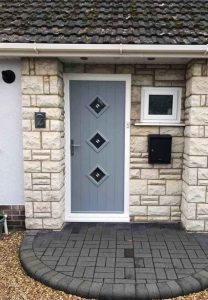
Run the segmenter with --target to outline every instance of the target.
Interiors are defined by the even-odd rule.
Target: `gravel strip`
[[[18,255],[19,251],[19,247],[24,236],[24,232],[16,232],[4,237],[0,241],[0,300],[32,300],[36,299],[41,300],[82,300],[82,298],[66,294],[60,291],[56,291],[50,288],[43,285],[27,276],[21,266]]]
[[[70,295],[60,291],[56,291],[50,288],[43,285],[27,276],[21,266],[18,255],[19,251],[19,247],[22,240],[24,236],[24,232],[16,232],[4,237],[0,241],[0,300],[32,300],[36,299],[41,300],[82,300],[83,298],[78,297]],[[208,290],[197,293],[189,295],[190,296],[179,297],[172,299],[167,300],[203,300],[208,299]]]

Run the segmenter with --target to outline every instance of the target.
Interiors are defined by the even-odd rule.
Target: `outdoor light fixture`
[[[11,70],[6,70],[2,71],[2,77],[3,81],[9,84],[10,84],[14,82],[16,77],[14,72]]]
[[[88,57],[80,57],[80,59],[84,61],[88,60]]]

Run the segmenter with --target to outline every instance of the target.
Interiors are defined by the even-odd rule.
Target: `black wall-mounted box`
[[[172,140],[172,136],[170,135],[161,135],[157,134],[159,135],[149,135],[148,138],[148,162],[151,164],[169,164],[171,161],[171,154]]]

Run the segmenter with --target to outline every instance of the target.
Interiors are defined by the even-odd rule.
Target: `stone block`
[[[208,168],[199,168],[198,171],[198,178],[201,179],[208,179]]]
[[[35,71],[36,75],[55,75],[59,72],[63,72],[62,65],[56,58],[37,58],[39,59],[35,59]]]
[[[50,76],[50,94],[53,94],[63,96],[63,80],[58,76]]]
[[[130,194],[133,195],[147,194],[147,180],[141,180],[131,179],[130,182]]]
[[[61,161],[43,161],[42,164],[42,172],[59,172],[63,170],[63,162]]]
[[[41,191],[35,191],[29,190],[25,190],[25,201],[26,199],[25,203],[30,202],[28,201],[32,201],[37,202],[42,200]]]
[[[185,79],[185,71],[183,70],[179,70],[163,69],[159,69],[155,71],[155,79],[158,80],[168,80],[170,81],[175,80],[180,81]]]
[[[58,132],[43,132],[42,135],[42,145],[43,149],[59,149],[63,147],[63,144],[62,133]]]
[[[47,212],[51,212],[51,206],[49,202],[34,202],[34,212],[38,212],[42,213],[43,211],[43,213]]]
[[[29,59],[27,58],[23,58],[22,61],[21,70],[21,74],[24,75],[29,75]]]
[[[52,207],[52,217],[55,218],[61,218],[62,220],[63,216],[64,209],[64,205],[63,201],[59,202],[53,202],[51,203]]]
[[[22,78],[22,93],[25,94],[36,95],[43,94],[43,77],[41,76],[27,76],[23,75]]]
[[[159,134],[159,127],[149,126],[133,126],[132,124],[131,129],[131,136],[143,136],[147,137],[150,134]]]
[[[130,179],[140,179],[141,175],[140,177],[140,169],[130,169]]]
[[[59,230],[61,229],[63,225],[63,221],[62,218],[47,218],[43,219],[43,228],[46,229],[50,229]]]
[[[200,202],[197,206],[197,214],[208,215],[208,204],[200,204]]]
[[[84,71],[85,65],[83,64],[78,64],[71,63],[67,64],[64,64],[64,73],[84,73]]]
[[[184,131],[184,127],[160,127],[160,134],[169,134],[175,137],[183,137]]]
[[[51,131],[58,131],[63,132],[64,130],[64,122],[59,120],[50,120],[50,127]]]
[[[202,70],[202,64],[194,64],[188,68],[187,72],[186,77],[189,78],[193,76],[201,76]]]
[[[201,99],[200,95],[191,95],[187,97],[186,98],[185,103],[185,107],[197,107],[201,106],[201,102],[200,99]]]
[[[176,169],[170,168],[172,169],[160,169],[159,176],[160,179],[181,179],[181,174],[182,170],[180,169]]]
[[[54,107],[58,107],[63,106],[63,98],[57,95],[38,95],[37,98],[37,106],[40,107],[48,107],[50,108]]]
[[[25,214],[26,218],[33,218],[33,203],[31,202],[25,202]]]
[[[26,189],[29,190],[27,189],[32,189],[32,184],[31,173],[24,173],[24,185],[25,189]]]
[[[159,216],[163,217],[161,216],[169,217],[170,215],[170,207],[168,206],[148,206],[148,217],[151,216]]]
[[[198,77],[193,77],[188,80],[187,79],[186,90],[186,95],[188,96],[193,94],[200,95],[200,94],[205,95],[203,94],[208,94],[208,76],[206,77],[200,76]]]
[[[130,203],[129,204],[133,206],[139,206],[140,204],[140,195],[130,195]]]
[[[182,137],[173,137],[172,140],[172,152],[183,152],[184,146],[184,138]]]
[[[171,206],[176,205],[180,205],[181,203],[181,196],[171,196],[163,195],[165,196],[160,196],[160,205],[167,205]]]
[[[165,185],[148,185],[148,195],[165,195]]]
[[[37,212],[39,213],[34,213],[34,218],[50,218],[51,217],[51,213],[49,212],[44,213],[46,212]]]
[[[191,125],[206,125],[207,123],[208,107],[191,107],[189,113],[189,121]]]
[[[195,168],[189,168],[185,166],[184,165],[183,176],[183,180],[189,185],[197,185],[198,178],[197,173],[197,169]]]
[[[22,120],[22,127],[24,132],[31,131],[32,127],[31,122],[30,120]]]
[[[187,219],[192,219],[192,220],[196,219],[197,209],[196,203],[190,203],[188,202],[184,199],[182,199],[181,210],[184,215],[186,218]]]
[[[40,149],[40,132],[23,132],[23,143],[24,149]]]
[[[130,215],[132,216],[136,216],[134,215],[139,216],[146,216],[147,214],[147,206],[130,206]]]
[[[41,229],[43,228],[42,219],[43,218],[27,218],[26,216],[25,225],[26,223],[26,228],[29,229]]]
[[[121,74],[133,74],[134,72],[134,65],[122,64],[124,65],[116,65],[116,73]]]
[[[32,183],[33,181],[33,185],[50,185],[50,179],[33,179]]]
[[[41,170],[41,165],[39,161],[25,161],[24,164],[24,168],[25,172],[40,172]]]
[[[166,185],[166,194],[169,195],[181,195],[182,189],[182,184],[181,180],[167,180]]]
[[[206,201],[206,186],[191,186],[187,185],[184,181],[183,186],[183,192],[185,193],[187,201],[189,202],[196,203],[202,203]]]
[[[182,159],[174,159],[173,158],[172,163],[173,168],[178,168],[182,169],[183,165],[183,163]]]
[[[137,86],[132,86],[131,89],[131,100],[132,104],[133,102],[140,103],[141,101],[141,88]]]
[[[59,202],[64,196],[64,188],[60,189],[62,190],[56,191],[42,191],[42,200],[48,202],[54,202],[58,201]]]
[[[132,78],[132,85],[145,86],[152,86],[153,84],[153,76],[151,75],[133,75]]]
[[[50,179],[51,174],[49,173],[33,173],[32,176],[33,179]]]
[[[31,160],[31,150],[23,150],[24,161],[25,160]]]
[[[60,190],[60,189],[64,184],[64,180],[65,180],[63,172],[59,172],[61,173],[51,173],[51,189],[54,190]]]
[[[51,160],[60,160],[64,159],[64,149],[60,149],[56,150],[51,150]]]
[[[197,125],[193,126],[191,125],[189,126],[187,125],[184,132],[185,136],[186,137],[190,137],[194,138],[197,137],[195,138],[204,137],[205,135],[205,128],[206,127]]]
[[[39,110],[38,108],[34,107],[22,107],[22,116],[24,120],[34,120],[34,116],[35,112],[38,112]]]
[[[115,65],[107,64],[86,64],[85,69],[86,73],[90,73],[105,74],[114,74],[115,72]]]
[[[191,156],[184,155],[185,162],[184,160],[184,162],[187,166],[192,168],[193,167],[198,168],[203,167],[201,168],[207,167],[207,157],[205,156],[193,156],[189,155]]]
[[[131,105],[131,120],[138,120],[140,117],[140,104],[135,102],[134,101]]]
[[[47,119],[52,120],[50,119],[61,120],[63,119],[63,109],[59,108],[41,108],[41,111],[46,113]]]
[[[30,95],[22,95],[22,107],[30,107],[31,103],[30,99]]]
[[[141,179],[158,179],[159,176],[158,171],[157,169],[142,169],[141,172]]]
[[[134,136],[136,137],[131,137],[131,152],[137,153],[140,152],[147,152],[147,138],[145,137],[138,137]]]
[[[182,223],[187,231],[197,232],[204,231],[205,227],[205,222],[202,220],[189,220],[185,218],[186,217],[182,215],[181,218]]]

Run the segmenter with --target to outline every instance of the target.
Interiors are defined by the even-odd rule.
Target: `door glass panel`
[[[97,165],[93,171],[91,171],[91,172],[88,177],[89,177],[89,178],[92,182],[98,186],[99,185],[109,176],[101,167]]]
[[[90,146],[97,152],[99,152],[105,147],[108,142],[108,140],[99,132],[98,132],[95,134],[87,141]]]
[[[97,96],[88,106],[89,110],[98,118],[108,107],[108,106],[104,101],[100,99],[101,98]]]

